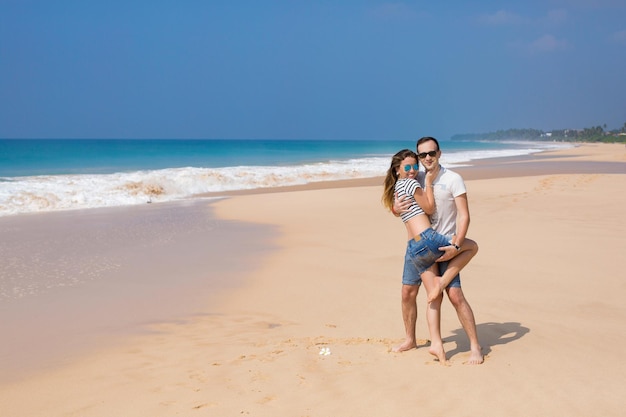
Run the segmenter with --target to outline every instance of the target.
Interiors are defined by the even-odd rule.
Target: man
[[[440,276],[444,272],[448,265],[447,261],[455,256],[459,245],[463,245],[470,221],[470,217],[466,189],[462,177],[456,173],[440,166],[440,171],[437,177],[433,182],[436,210],[431,216],[431,221],[433,229],[442,234],[450,235],[455,234],[455,244],[441,248],[445,253],[439,260]],[[462,291],[459,274],[457,275],[445,290],[457,313],[458,318],[470,341],[470,357],[467,363],[472,364],[481,364],[484,360],[481,348],[478,342],[475,320],[473,312]],[[415,285],[402,285],[402,312],[406,333],[406,340],[393,350],[400,351],[408,350],[416,347],[415,329],[417,317],[417,305],[416,300],[420,284]],[[438,141],[431,137],[423,137],[417,141],[417,152],[419,160],[427,171],[439,166],[439,160],[441,153]],[[440,336],[440,313],[443,293],[438,298],[431,302],[427,311],[427,319],[430,331]],[[437,343],[437,346],[430,345],[429,352],[437,357],[440,361],[445,361],[445,353],[442,343]],[[404,200],[399,200],[394,203],[393,213],[402,213],[408,204]],[[418,180],[423,186],[425,172],[419,172]],[[478,246],[473,242],[473,255],[478,251]]]

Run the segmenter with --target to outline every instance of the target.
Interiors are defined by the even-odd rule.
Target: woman
[[[428,302],[435,300],[467,262],[455,262],[456,257],[451,259],[449,266],[443,276],[439,277],[435,262],[445,253],[438,248],[453,245],[457,250],[457,254],[471,249],[469,242],[459,246],[452,244],[452,236],[441,235],[433,230],[428,216],[434,212],[435,206],[432,183],[439,173],[439,166],[427,172],[425,178],[425,186],[423,190],[416,179],[418,170],[417,155],[409,149],[404,149],[394,155],[386,175],[382,200],[384,205],[393,212],[394,196],[407,196],[411,203],[409,209],[400,215],[406,227],[408,238],[405,260],[413,263],[423,282],[427,291]]]

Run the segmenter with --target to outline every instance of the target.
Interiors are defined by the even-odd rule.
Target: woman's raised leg
[[[449,261],[448,267],[443,275],[439,279],[439,280],[432,285],[430,290],[427,286],[427,299],[429,303],[437,299],[454,278],[469,262],[476,254],[478,251],[478,246],[475,241],[466,238],[463,243],[457,255]]]

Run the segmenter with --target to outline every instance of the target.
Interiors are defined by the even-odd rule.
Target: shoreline
[[[413,404],[415,374],[431,381],[420,389],[426,399],[419,404],[430,414],[466,415],[480,412],[490,397],[495,415],[523,416],[533,413],[524,397],[511,394],[533,385],[533,407],[548,415],[560,412],[582,417],[596,412],[610,417],[619,415],[617,391],[625,374],[619,347],[626,339],[614,331],[626,317],[617,291],[608,292],[588,284],[587,255],[599,260],[596,271],[610,288],[621,288],[621,268],[610,260],[620,256],[626,231],[621,216],[626,198],[613,192],[625,183],[626,153],[623,149],[590,146],[547,153],[521,160],[494,161],[465,174],[471,200],[472,224],[468,236],[477,240],[482,250],[464,272],[463,287],[476,313],[479,333],[487,359],[480,368],[462,366],[467,343],[449,302],[442,313],[442,331],[453,366],[447,368],[434,365],[423,348],[397,355],[387,350],[402,337],[397,276],[404,244],[401,225],[380,206],[380,183],[337,182],[331,187],[253,193],[191,204],[210,207],[220,221],[244,226],[239,237],[225,236],[217,245],[234,242],[234,261],[213,272],[226,275],[233,265],[245,267],[239,282],[221,292],[197,314],[178,319],[152,322],[147,332],[130,334],[100,349],[75,354],[58,367],[41,369],[24,380],[0,382],[7,415],[49,416],[56,415],[104,416],[113,414],[166,416],[197,411],[219,415],[247,414],[260,415],[327,415],[400,413]],[[252,238],[250,251],[267,226],[276,231],[252,268],[245,268],[248,262],[236,256]],[[169,264],[183,251],[203,244],[200,233],[193,239],[174,240],[161,254]],[[558,237],[558,244],[538,254],[536,235]],[[595,400],[584,404],[585,396],[574,395],[581,378],[586,378],[585,388],[596,392]],[[419,298],[418,339],[426,343],[422,293]],[[153,273],[165,280],[176,280],[175,269],[156,268]],[[172,234],[194,226],[197,219],[188,213],[187,221],[174,227]],[[447,405],[434,400],[443,386],[451,397]],[[185,213],[185,204],[171,204],[176,216]],[[192,269],[199,272],[212,270],[210,265],[200,264]],[[592,356],[602,339],[603,358]],[[318,355],[321,347],[329,347],[331,356]],[[108,211],[102,220],[118,222],[115,218]],[[478,371],[484,384],[474,384]],[[257,232],[248,232],[248,226],[261,227]],[[579,256],[581,246],[587,248],[585,257]],[[158,217],[163,207],[152,206]],[[589,247],[588,240],[602,239]],[[602,173],[596,162],[608,168]]]
[[[600,173],[613,174],[626,173],[624,161],[588,160],[589,153],[585,149],[601,146],[605,149],[613,149],[617,151],[623,148],[620,144],[590,144],[584,143],[570,149],[543,151],[527,155],[473,160],[462,166],[449,168],[460,173],[466,180],[519,177],[526,176],[554,174]],[[197,194],[193,197],[212,197],[216,198],[258,194],[338,188],[377,186],[382,185],[385,176],[367,178],[316,182],[294,186],[260,188],[245,190],[224,191]],[[582,166],[578,161],[582,159],[586,161]]]
[[[137,205],[187,199],[198,193],[223,190],[231,188],[248,189],[259,187],[293,185],[311,181],[374,176],[385,170],[386,156],[398,146],[404,147],[403,141],[290,141],[285,149],[270,141],[261,140],[240,148],[236,142],[226,141],[220,144],[209,139],[198,149],[173,140],[167,146],[161,146],[154,142],[147,145],[152,149],[148,155],[136,145],[120,148],[111,143],[93,147],[69,142],[52,146],[49,152],[37,145],[43,159],[9,160],[5,179],[0,177],[0,216],[14,215],[22,213]],[[572,146],[557,144],[538,144],[528,147],[523,144],[483,144],[470,142],[453,146],[461,148],[455,153],[454,160],[467,159],[473,155],[488,156],[521,153],[557,146]],[[256,149],[254,159],[247,162],[259,165],[244,165],[233,156],[242,150]],[[64,155],[82,151],[86,151],[85,158],[77,158],[60,165]],[[21,148],[24,144],[18,140],[16,147],[6,149],[20,155],[28,152],[28,146]],[[117,152],[129,152],[123,159]],[[474,147],[482,150],[472,151]]]
[[[620,144],[596,144],[578,143],[574,148],[553,150],[545,150],[526,155],[470,160],[466,164],[450,168],[460,173],[468,180],[493,178],[495,172],[502,172],[505,177],[515,177],[529,175],[529,171],[532,175],[549,174],[552,170],[557,170],[562,173],[620,173],[624,170],[619,161],[597,161],[587,160],[584,166],[577,165],[576,161],[585,157],[585,153],[580,153],[579,148],[602,146],[619,150]],[[152,203],[156,205],[165,205],[182,203],[199,199],[210,199],[223,198],[242,195],[285,192],[307,190],[381,185],[384,176],[364,178],[311,182],[306,184],[287,186],[220,191],[194,194],[181,199]],[[133,204],[117,206],[67,209],[10,214],[0,216],[0,220],[7,217],[44,215],[48,213],[70,212],[79,214],[85,211],[94,210],[109,210],[130,209],[143,206],[141,204]],[[549,167],[541,163],[549,160],[557,166]]]

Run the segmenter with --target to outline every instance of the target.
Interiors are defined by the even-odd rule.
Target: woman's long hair
[[[384,182],[384,188],[382,198],[382,204],[391,211],[394,203],[395,184],[398,179],[398,172],[400,165],[405,158],[411,157],[418,161],[416,153],[409,149],[403,149],[395,154],[392,158],[389,169],[388,168]]]

